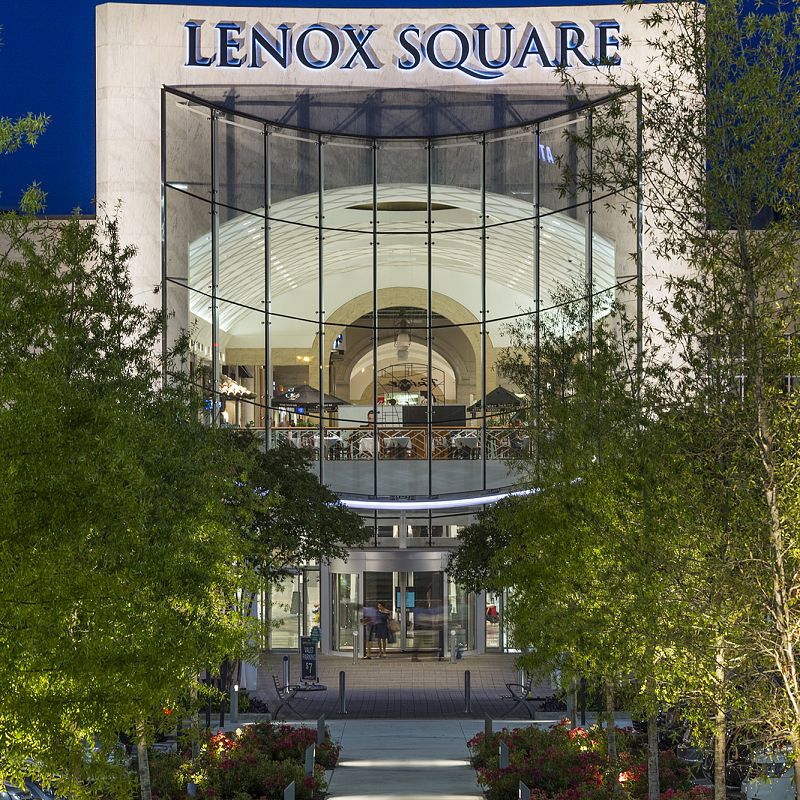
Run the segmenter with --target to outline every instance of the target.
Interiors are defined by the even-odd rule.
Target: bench
[[[508,695],[502,695],[501,699],[514,700],[514,705],[508,713],[511,714],[520,706],[524,707],[528,715],[529,719],[535,719],[535,710],[534,703],[544,703],[548,698],[540,696],[533,696],[531,689],[533,682],[532,678],[527,686],[517,683],[507,683],[505,684],[509,693]]]
[[[302,719],[303,717],[291,703],[290,701],[296,699],[309,699],[306,697],[297,697],[298,694],[302,694],[314,692],[326,691],[328,687],[320,683],[308,682],[302,682],[298,684],[290,684],[282,685],[273,673],[273,682],[279,702],[273,715],[273,719],[277,719],[280,711],[284,706],[291,710],[296,717]]]

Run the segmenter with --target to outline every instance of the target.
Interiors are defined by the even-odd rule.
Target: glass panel
[[[406,583],[406,649],[418,652],[436,652],[444,656],[444,627],[443,572],[407,572]]]
[[[482,487],[481,436],[467,409],[481,397],[483,380],[481,345],[482,290],[483,154],[482,140],[478,139],[436,140],[432,152],[432,210],[433,229],[431,286],[433,307],[431,361],[444,372],[453,388],[449,395],[433,390],[434,456],[432,471],[432,493],[442,495],[466,491],[480,491]]]
[[[318,223],[319,153],[318,139],[314,136],[284,129],[270,135],[271,218],[275,220],[295,222],[316,229]]]
[[[359,574],[332,574],[332,608],[333,650],[353,650],[353,631],[359,628],[360,611],[359,594]]]
[[[450,647],[455,640],[456,651],[471,650],[475,648],[474,604],[472,596],[456,584],[453,580],[448,579],[448,626],[450,633]],[[455,633],[455,637],[451,634]]]
[[[211,131],[210,110],[197,106],[189,106],[185,100],[166,93],[166,176],[168,184],[176,189],[207,200],[211,200]]]
[[[371,141],[334,139],[327,140],[323,148],[324,164],[324,196],[323,283],[325,318],[324,367],[322,377],[326,394],[344,402],[332,406],[326,422],[326,460],[333,462],[324,466],[324,482],[336,491],[371,494],[374,486],[374,436],[368,417],[373,407],[372,384],[373,221],[372,200],[373,147]]]
[[[301,595],[300,574],[286,576],[281,580],[273,585],[270,598],[270,615],[273,626],[270,631],[271,650],[291,650],[299,648],[299,640],[301,620]]]
[[[595,301],[595,317],[602,315],[613,295],[626,309],[629,319],[633,321],[636,315],[636,241],[635,220],[636,208],[635,199],[621,193],[594,202],[592,250],[592,259],[594,291],[599,293],[619,283],[619,290],[598,295]]]
[[[502,650],[504,646],[503,627],[502,596],[499,594],[488,592],[485,595],[485,624],[486,650]]]
[[[277,434],[298,446],[308,449],[317,469],[320,449],[319,432],[320,413],[327,415],[332,408],[320,403],[319,380],[319,328],[316,311],[319,307],[318,284],[319,269],[318,232],[316,228],[271,221],[270,226],[270,283],[271,297],[270,330],[270,356],[273,382],[272,421]]]
[[[428,336],[427,160],[428,154],[425,142],[382,143],[377,153],[377,223],[378,227],[377,304],[378,311],[374,386],[377,397],[377,446],[374,450],[378,460],[376,493],[391,495],[428,494],[427,447],[427,428],[421,402],[427,390]],[[408,459],[415,461],[412,468],[407,463]]]
[[[586,143],[587,130],[585,117],[571,120],[560,118],[541,126],[539,138],[539,182],[540,200],[544,213],[548,211],[573,208],[587,200],[586,182],[575,177],[585,173],[588,150]],[[569,214],[574,217],[576,213],[570,209]]]
[[[491,226],[517,220],[529,220],[533,214],[535,159],[537,149],[535,133],[531,130],[516,131],[503,131],[496,134],[486,134],[486,203],[487,225]]]
[[[313,635],[313,630],[316,626],[318,634],[321,622],[320,605],[320,574],[318,570],[304,570],[304,614],[303,635]]]
[[[245,212],[252,212],[263,217],[264,205],[264,165],[265,155],[263,127],[257,123],[243,118],[220,114],[217,118],[215,141],[218,194],[217,201],[220,206],[220,223],[223,224]]]
[[[210,239],[210,203],[168,187],[166,193],[167,236],[166,240],[167,284],[166,288],[168,309],[170,313],[167,322],[170,343],[174,343],[181,333],[191,329],[191,319],[198,316],[205,320],[210,320],[210,299],[206,296],[210,289]],[[193,262],[193,254],[197,254],[198,249],[208,249],[207,264],[203,273],[198,273]],[[206,294],[190,293],[186,287],[190,285]],[[210,348],[210,328],[204,342]]]
[[[365,655],[374,657],[379,655],[382,648],[389,650],[399,650],[401,646],[400,636],[388,635],[391,633],[385,625],[381,609],[387,609],[391,618],[395,618],[394,596],[398,573],[388,572],[364,572],[364,599],[363,618],[370,621],[364,627]]]

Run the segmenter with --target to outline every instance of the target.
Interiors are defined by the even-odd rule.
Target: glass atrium
[[[323,570],[322,589],[314,576],[314,614],[300,602],[288,626],[302,634],[319,610],[330,649],[346,649],[358,605],[373,598],[389,600],[407,635],[423,585],[429,606],[450,608],[441,626],[430,614],[423,629],[442,651],[454,628],[469,649],[505,648],[504,637],[475,620],[500,616],[502,598],[471,599],[446,577],[446,556],[458,532],[484,500],[514,488],[514,462],[531,450],[535,416],[528,387],[513,386],[494,365],[508,343],[508,325],[527,318],[535,329],[554,309],[558,287],[582,285],[595,322],[612,296],[636,314],[641,269],[637,187],[590,180],[600,146],[592,132],[593,116],[615,108],[630,138],[619,146],[636,148],[638,130],[635,92],[601,93],[579,101],[559,87],[530,87],[493,93],[481,90],[345,90],[229,87],[164,88],[162,100],[164,304],[172,314],[170,335],[190,331],[193,372],[204,393],[209,424],[254,427],[270,447],[281,441],[307,449],[318,477],[348,502],[358,503],[371,534],[371,550]],[[301,570],[287,585],[289,610],[302,594]]]

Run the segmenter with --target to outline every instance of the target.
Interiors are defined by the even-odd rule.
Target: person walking
[[[389,636],[389,622],[391,615],[391,611],[381,601],[377,605],[377,619],[373,629],[373,633],[378,645],[378,658],[384,658],[386,654],[386,647]]]

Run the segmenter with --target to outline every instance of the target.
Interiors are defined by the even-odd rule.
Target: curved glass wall
[[[269,106],[267,86],[260,101],[231,91],[163,90],[165,294],[171,312],[170,335],[190,331],[193,373],[204,392],[209,423],[256,428],[270,445],[283,441],[309,450],[319,477],[341,495],[398,498],[463,497],[495,492],[514,484],[513,458],[531,448],[530,436],[519,433],[517,418],[531,419],[533,399],[496,369],[497,358],[509,344],[507,324],[528,319],[534,333],[555,310],[559,286],[578,286],[590,320],[587,336],[614,296],[636,313],[636,278],[640,271],[636,182],[616,177],[607,153],[637,147],[636,95],[621,93],[571,107],[563,98],[508,100],[493,117],[486,95],[426,93],[398,104],[349,91],[339,103],[330,91],[323,99],[335,112],[335,125],[311,94]],[[376,511],[370,523],[375,546],[448,546],[467,517],[414,512],[386,516]],[[622,139],[611,146],[593,134],[592,120],[612,107],[621,120]],[[604,179],[592,179],[602,153]]]

